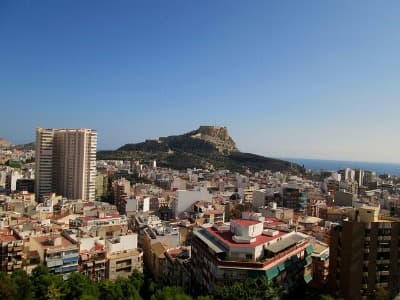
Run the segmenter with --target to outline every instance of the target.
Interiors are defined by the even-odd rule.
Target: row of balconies
[[[77,258],[79,254],[77,253],[79,252],[68,253],[70,254],[65,254],[61,252],[60,252],[55,255],[47,256],[46,255],[46,260],[48,261],[61,259],[65,259],[75,257]]]

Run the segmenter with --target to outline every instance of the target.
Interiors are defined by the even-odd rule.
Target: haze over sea
[[[346,168],[357,169],[361,169],[365,170],[374,171],[378,174],[400,175],[400,164],[398,163],[367,162],[357,161],[328,160],[316,159],[292,158],[283,158],[286,160],[302,165],[307,169],[318,170],[324,169],[325,170],[331,170],[335,171]]]

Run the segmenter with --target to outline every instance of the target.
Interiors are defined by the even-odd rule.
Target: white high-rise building
[[[43,196],[51,192],[55,192],[60,195],[72,199],[95,200],[96,160],[97,132],[91,129],[48,129],[38,128],[36,132],[36,194],[38,201]]]

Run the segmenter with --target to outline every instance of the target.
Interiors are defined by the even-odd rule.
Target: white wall
[[[261,222],[253,225],[245,226],[241,225],[233,220],[231,222],[231,231],[235,233],[235,235],[245,237],[256,237],[262,234],[263,230],[263,223]]]
[[[143,199],[143,212],[148,212],[150,209],[150,197],[147,197]]]
[[[95,246],[96,242],[104,245],[104,240],[98,240],[101,238],[97,237],[85,237],[87,238],[82,238],[80,239],[80,243],[79,247],[80,251],[88,251],[91,249]]]
[[[182,213],[190,210],[192,205],[196,202],[202,200],[212,202],[212,194],[210,194],[206,188],[199,188],[201,189],[197,191],[195,190],[180,190],[176,191],[175,196],[174,209],[175,217],[177,217]]]
[[[123,236],[120,236],[112,240],[118,240],[119,238],[119,242],[113,243],[112,243],[107,239],[105,244],[108,253],[111,253],[120,251],[136,249],[137,247],[137,235],[138,234],[135,233],[127,235]]]

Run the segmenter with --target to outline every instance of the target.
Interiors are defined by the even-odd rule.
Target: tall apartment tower
[[[342,225],[336,227],[331,231],[329,273],[328,285],[331,292],[337,296],[346,300],[371,299],[378,288],[384,288],[389,294],[392,297],[399,292],[400,282],[400,257],[399,253],[400,233],[400,220],[396,219],[378,219],[379,208],[375,207],[365,206],[358,209],[350,220],[344,221]]]
[[[38,128],[36,132],[36,196],[39,201],[46,194],[53,192],[71,199],[95,200],[96,168],[96,156],[97,134],[94,130],[88,129],[48,129]]]
[[[36,167],[35,176],[35,183],[36,201],[40,201],[43,196],[48,194],[54,192],[53,185],[53,150],[54,130],[52,129],[38,128],[36,129],[35,156],[35,163]]]

